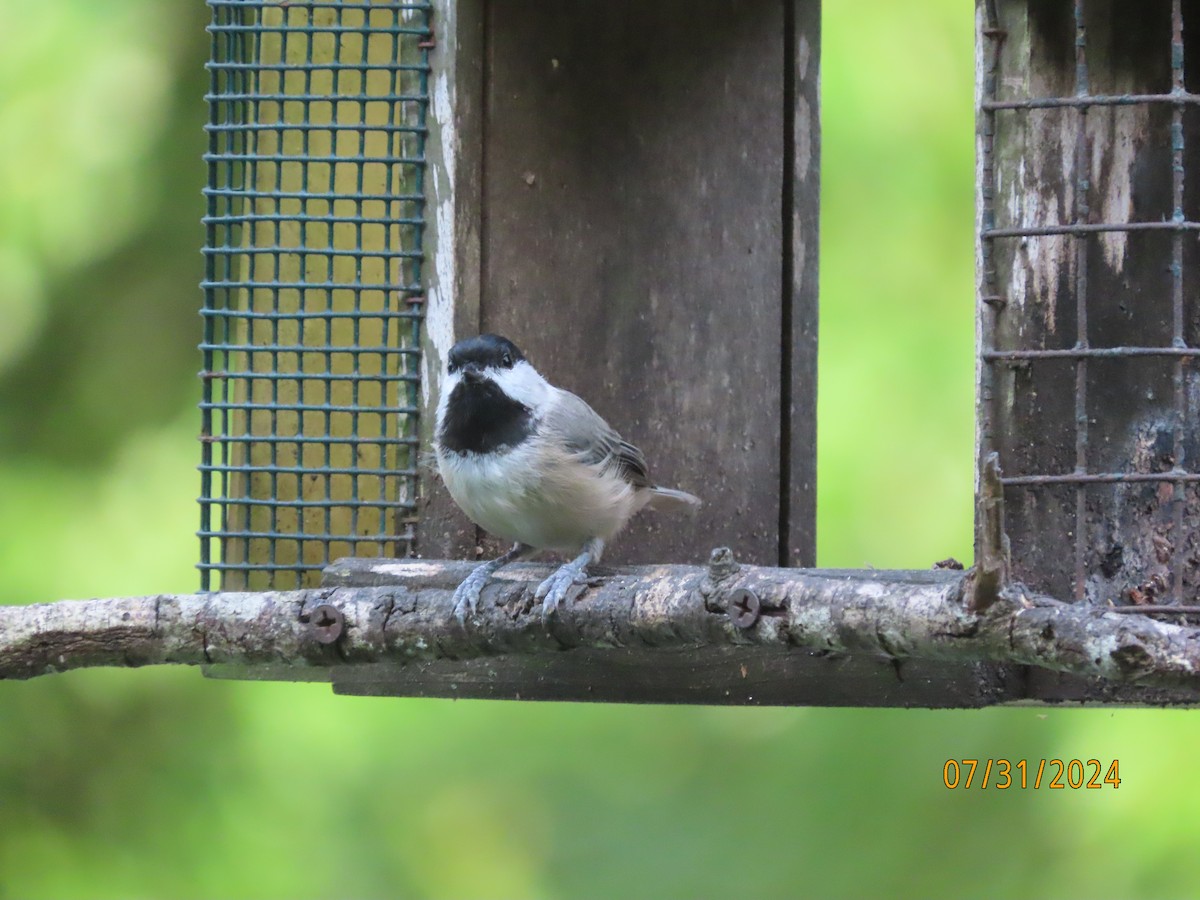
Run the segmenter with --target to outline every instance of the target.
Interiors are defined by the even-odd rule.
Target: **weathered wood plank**
[[[579,650],[566,655],[423,662],[401,667],[386,664],[333,670],[333,690],[339,694],[554,701],[787,706],[974,708],[1020,699],[1023,676],[1018,668],[985,663],[950,663],[913,660],[897,665],[888,659],[824,654],[815,651],[778,649],[749,651],[736,648],[705,648],[674,652],[666,650]]]
[[[623,563],[695,558],[717,539],[729,541],[754,562],[814,562],[816,317],[819,154],[819,5],[815,0],[635,3],[589,0],[562,7],[528,0],[490,5],[475,1],[438,12],[430,157],[434,179],[431,285],[427,320],[423,436],[430,439],[442,362],[453,339],[488,329],[511,336],[551,380],[582,395],[649,456],[655,479],[699,493],[707,504],[698,519],[641,516],[611,548],[609,558]],[[423,556],[493,555],[502,548],[466,523],[431,473],[424,479],[418,549]]]
[[[784,131],[784,20],[782,3],[735,0],[582,0],[565,5],[515,0],[489,6],[485,146],[482,327],[512,337],[551,381],[580,394],[648,456],[653,478],[700,494],[706,505],[696,519],[643,514],[613,546],[609,558],[623,563],[696,559],[715,541],[728,542],[754,562],[775,563],[779,552],[780,435]],[[800,411],[812,410],[812,383],[793,401]]]
[[[784,347],[786,404],[783,419],[788,429],[787,451],[781,464],[787,467],[788,510],[783,518],[779,564],[790,566],[812,566],[816,564],[816,401],[818,333],[818,256],[820,200],[820,27],[821,3],[817,0],[791,0],[789,45],[785,46],[785,64],[791,65],[792,77],[785,85],[785,101],[790,109],[791,139],[785,148],[791,164],[791,182],[785,185],[785,216],[791,216],[790,224],[785,222],[785,233],[790,231],[790,245],[785,247],[785,311],[785,337],[791,344]]]
[[[429,135],[426,145],[427,164],[426,265],[427,301],[423,326],[420,434],[423,448],[430,448],[434,435],[439,389],[449,351],[457,339],[480,330],[483,124],[485,66],[484,0],[438,0],[435,8],[436,52],[431,54]],[[425,462],[421,468],[415,548],[419,556],[439,558],[474,557],[478,532],[445,492],[431,463]]]

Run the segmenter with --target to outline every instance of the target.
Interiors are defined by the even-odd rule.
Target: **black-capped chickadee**
[[[659,487],[650,480],[644,454],[614,431],[589,405],[576,395],[548,384],[512,342],[498,335],[486,334],[458,342],[451,350],[438,409],[434,447],[439,472],[452,497],[472,522],[499,537],[516,543],[507,553],[476,568],[455,591],[455,615],[462,621],[475,610],[484,585],[498,568],[546,549],[578,555],[540,584],[534,597],[542,599],[544,617],[560,606],[571,586],[584,580],[585,567],[600,560],[605,545],[642,507],[699,506],[699,499],[685,492]]]

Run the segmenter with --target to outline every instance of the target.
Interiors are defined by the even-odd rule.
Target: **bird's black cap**
[[[507,338],[493,334],[483,334],[478,336],[461,340],[452,347],[448,359],[449,372],[454,372],[469,364],[481,368],[511,368],[516,362],[526,359],[519,348]]]

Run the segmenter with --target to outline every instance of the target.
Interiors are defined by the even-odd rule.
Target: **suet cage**
[[[408,555],[415,507],[422,249],[430,7],[418,2],[271,2],[256,0],[211,0],[211,37],[204,301],[200,562],[203,589],[287,588],[312,584],[321,567],[339,555]]]
[[[1200,353],[1200,254],[1200,168],[1196,164],[1200,96],[1195,91],[1200,45],[1188,28],[1200,25],[1200,5],[1184,0],[1132,4],[1108,0],[985,0],[977,4],[979,69],[978,153],[980,394],[978,424],[980,456],[998,452],[1013,579],[1059,598],[1104,605],[1193,603],[1200,583],[1200,467],[1200,432],[1195,425],[1200,399],[1195,360]]]

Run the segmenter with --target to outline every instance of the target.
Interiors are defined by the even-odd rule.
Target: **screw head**
[[[759,598],[750,590],[743,588],[739,588],[732,593],[728,609],[728,615],[735,626],[745,629],[754,625],[761,616],[761,604]]]
[[[331,644],[337,641],[341,635],[344,627],[344,617],[340,609],[330,604],[324,603],[316,606],[309,611],[309,623],[314,637],[320,644]]]

